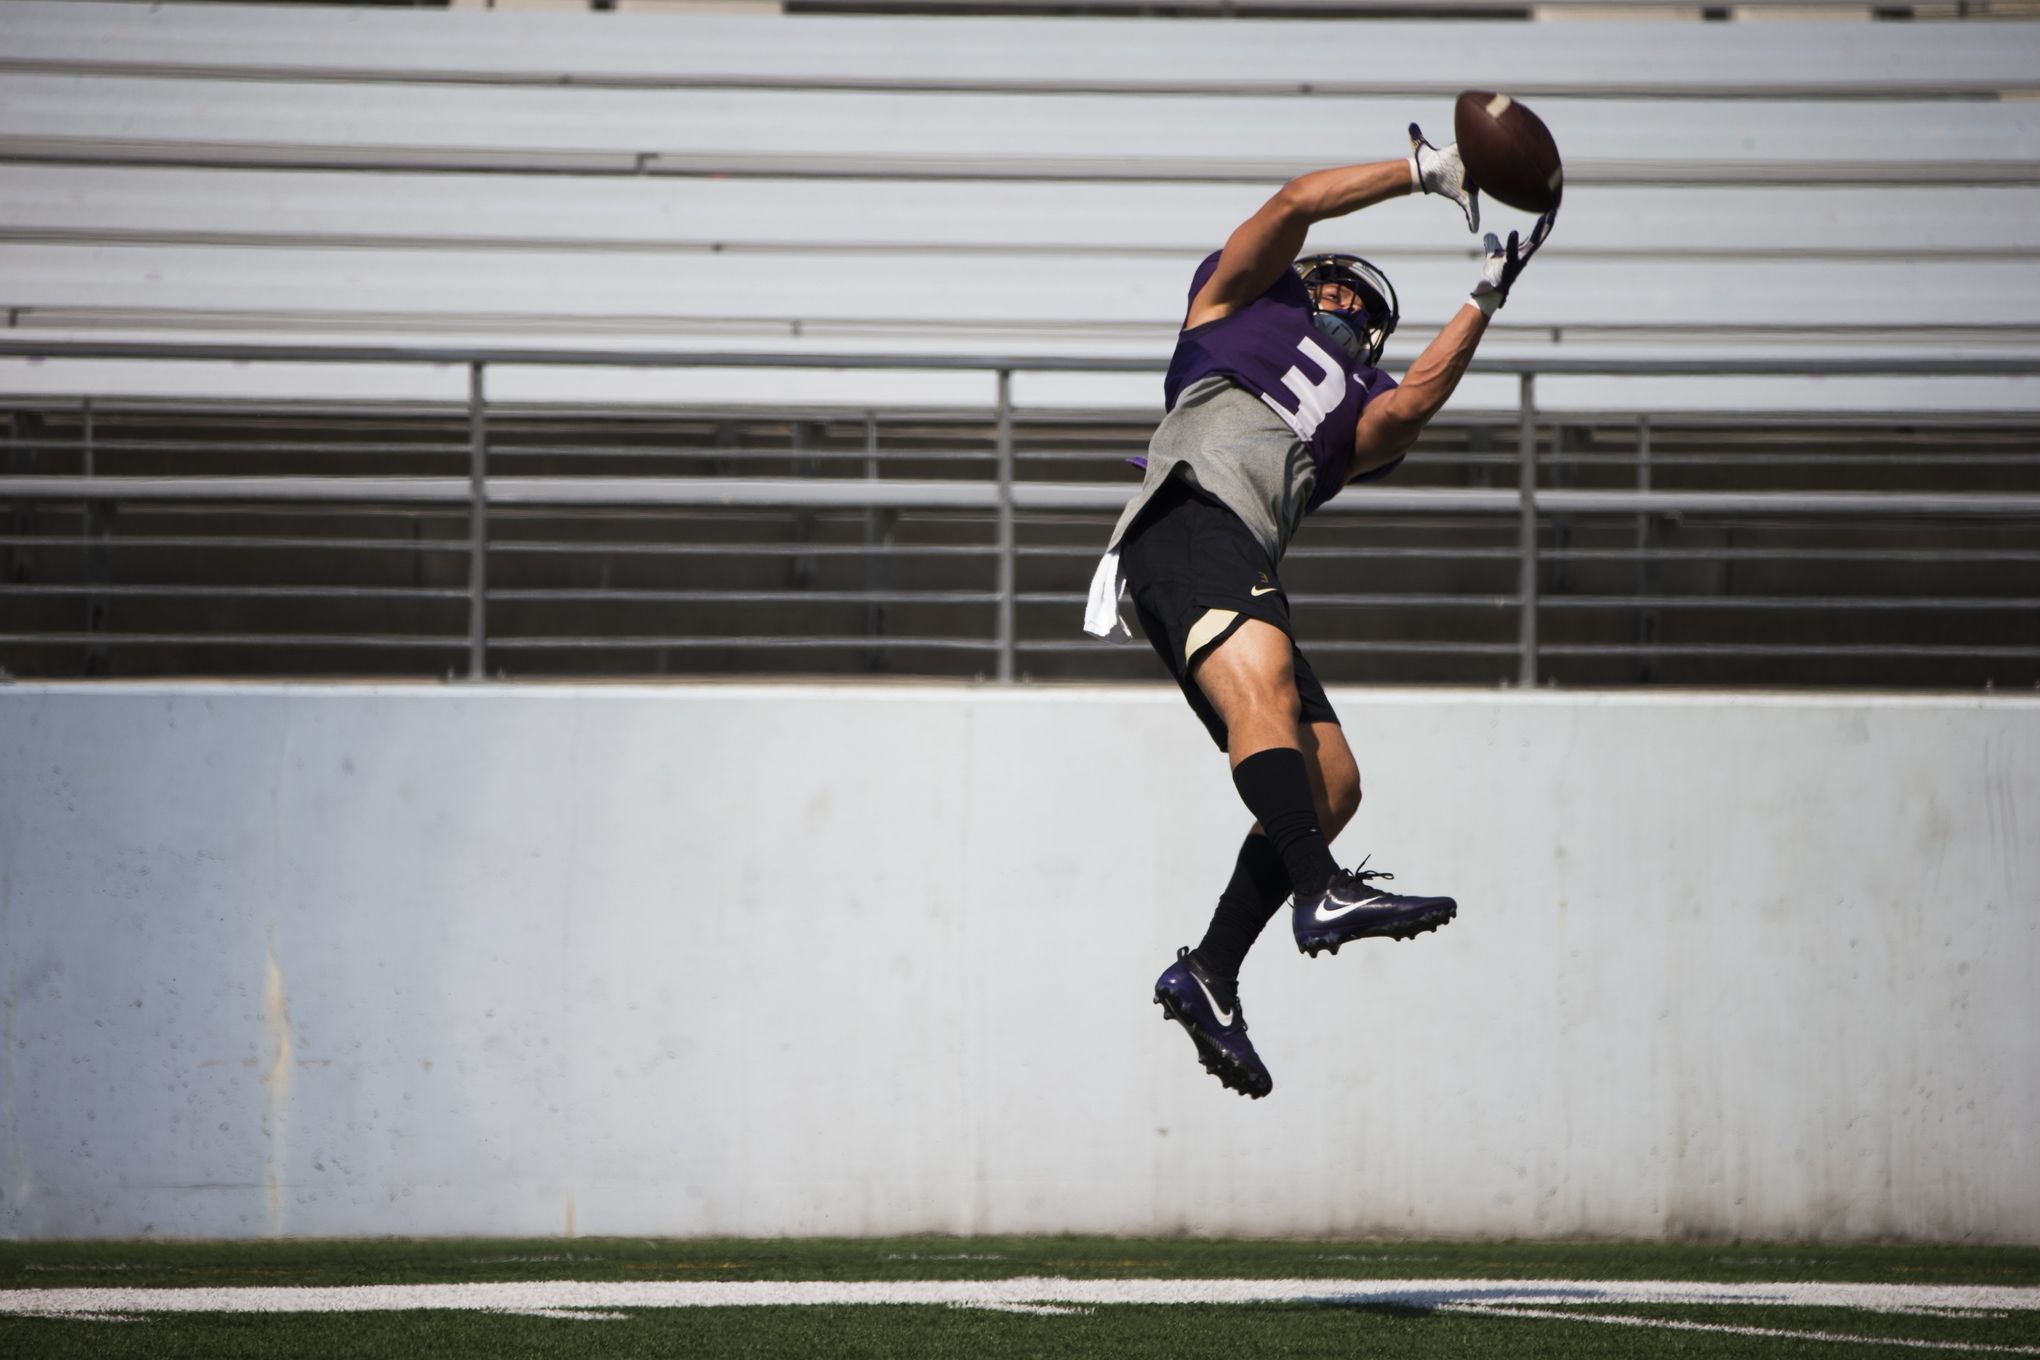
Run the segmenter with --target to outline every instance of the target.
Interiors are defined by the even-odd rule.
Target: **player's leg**
[[[1193,952],[1217,977],[1235,986],[1242,961],[1269,921],[1294,892],[1286,866],[1258,822],[1240,844],[1231,878],[1220,896],[1204,936]],[[1297,737],[1309,769],[1312,791],[1322,829],[1328,840],[1335,839],[1357,810],[1362,796],[1358,768],[1339,723],[1334,718],[1300,723]]]
[[[1222,687],[1232,714],[1229,722],[1196,676],[1219,654],[1255,659],[1236,666],[1229,661],[1221,670],[1228,677],[1254,663],[1271,664],[1263,634],[1274,635],[1286,657],[1290,639],[1276,628],[1230,608],[1193,611],[1189,625],[1171,630],[1142,610],[1142,624],[1161,650],[1166,646],[1180,662],[1178,683],[1217,744],[1226,749],[1258,749],[1261,765],[1282,755],[1301,763],[1297,742],[1298,702],[1292,685],[1285,703],[1280,693]],[[1267,1095],[1273,1081],[1250,1040],[1236,985],[1237,959],[1217,967],[1199,951],[1184,948],[1156,981],[1153,995],[1167,1017],[1179,1023],[1194,1042],[1200,1063],[1228,1087],[1255,1099]],[[1276,904],[1292,890],[1288,872],[1271,836],[1250,835],[1228,893],[1233,895],[1243,872],[1250,882],[1244,891],[1257,904],[1265,893],[1274,893]],[[1311,802],[1307,775],[1302,775],[1306,807]]]
[[[1320,816],[1310,765],[1301,747],[1302,703],[1294,664],[1295,646],[1287,632],[1260,618],[1232,620],[1229,632],[1197,662],[1191,677],[1224,726],[1235,788],[1285,865],[1293,890],[1300,896],[1317,895],[1338,871]]]
[[[1254,619],[1279,607],[1281,597],[1273,579],[1273,565],[1237,516],[1179,479],[1160,488],[1121,542],[1121,559],[1140,626],[1219,750],[1233,745],[1233,735],[1192,674],[1210,655],[1235,644],[1245,624],[1250,645],[1260,628],[1268,628],[1287,646],[1286,634]],[[1154,1000],[1191,1037],[1201,1064],[1229,1088],[1256,1099],[1272,1091],[1272,1080],[1253,1046],[1231,977],[1217,976],[1186,947],[1155,981]],[[1279,741],[1286,721],[1289,747],[1296,747],[1296,702],[1293,693],[1286,710],[1279,704],[1249,719],[1247,741]],[[1278,875],[1286,895],[1289,879],[1277,859]]]
[[[1364,860],[1358,868],[1340,871],[1317,899],[1297,898],[1293,916],[1293,934],[1300,949],[1313,956],[1321,950],[1333,951],[1351,940],[1373,937],[1406,939],[1438,928],[1456,915],[1456,902],[1451,897],[1426,897],[1392,893],[1379,886],[1391,874],[1366,868]],[[1325,825],[1334,837],[1357,809],[1360,797],[1358,770],[1341,728],[1318,725],[1314,730],[1319,744],[1312,767],[1325,785]],[[1300,650],[1295,661],[1299,689],[1307,716],[1315,710],[1331,717],[1330,706]]]
[[[1233,1088],[1256,1098],[1272,1090],[1272,1081],[1248,1039],[1236,976],[1243,955],[1287,896],[1317,902],[1339,873],[1326,842],[1358,806],[1357,770],[1328,703],[1286,631],[1266,620],[1239,617],[1235,611],[1213,611],[1198,623],[1213,639],[1200,655],[1193,647],[1193,705],[1229,754],[1236,788],[1259,819],[1236,859],[1235,874],[1198,949],[1184,951],[1156,983],[1155,998],[1192,1036],[1204,1066]]]
[[[1294,886],[1293,933],[1299,949],[1313,956],[1357,939],[1383,937],[1401,940],[1439,928],[1457,914],[1454,899],[1389,893],[1377,882],[1392,875],[1367,869],[1341,870],[1330,854],[1329,841],[1357,806],[1359,776],[1340,730],[1329,749],[1321,738],[1313,761],[1304,759],[1302,720],[1334,717],[1310,666],[1285,632],[1251,620],[1237,631],[1251,636],[1247,646],[1233,647],[1233,638],[1212,651],[1194,677],[1232,735],[1235,785],[1266,831]],[[1269,714],[1279,711],[1298,715],[1289,730],[1294,747],[1273,745],[1282,728]],[[1344,815],[1333,820],[1335,794]],[[1268,645],[1266,634],[1278,636],[1281,646]]]
[[[1121,543],[1121,559],[1141,626],[1216,744],[1228,753],[1236,788],[1284,861],[1295,891],[1317,891],[1338,871],[1325,840],[1299,731],[1300,723],[1333,717],[1313,679],[1309,682],[1319,711],[1307,712],[1298,677],[1309,673],[1288,632],[1287,601],[1266,550],[1233,512],[1179,478],[1159,488]]]
[[[1362,801],[1362,787],[1357,761],[1349,746],[1342,726],[1335,717],[1313,719],[1306,704],[1306,713],[1299,734],[1311,775],[1314,797],[1318,803],[1322,827],[1328,840],[1335,840],[1356,814]]]
[[[1201,1063],[1230,1087],[1257,1098],[1272,1091],[1272,1080],[1249,1040],[1238,992],[1238,971],[1245,954],[1293,891],[1289,871],[1270,839],[1257,823],[1240,846],[1232,877],[1220,899],[1204,937],[1195,950],[1180,950],[1176,962],[1157,980],[1155,995],[1168,1017],[1181,1024],[1195,1042]],[[1300,687],[1303,710],[1313,716],[1300,722],[1293,733],[1308,766],[1311,791],[1322,829],[1334,837],[1359,807],[1360,789],[1357,767],[1338,722],[1300,657],[1306,679]]]

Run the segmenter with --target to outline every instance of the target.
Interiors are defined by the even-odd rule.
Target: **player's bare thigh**
[[[1250,618],[1199,660],[1191,676],[1227,726],[1229,762],[1235,767],[1252,755],[1275,747],[1297,747],[1301,708],[1291,661],[1293,643],[1286,633],[1265,621]]]
[[[1303,723],[1292,663],[1293,643],[1286,633],[1262,620],[1250,619],[1199,661],[1193,677],[1227,725],[1229,762],[1235,767],[1248,756],[1277,747],[1299,748],[1305,758],[1326,839],[1335,837],[1357,810],[1362,795],[1357,764],[1339,723],[1326,721]]]

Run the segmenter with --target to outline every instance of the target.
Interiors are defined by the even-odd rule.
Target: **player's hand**
[[[1485,314],[1491,316],[1494,310],[1504,304],[1511,288],[1551,232],[1558,210],[1554,208],[1538,218],[1527,241],[1512,230],[1504,247],[1493,232],[1484,236],[1485,258],[1482,278],[1472,290],[1472,298]]]
[[[1425,139],[1418,124],[1412,122],[1408,128],[1415,178],[1425,193],[1442,195],[1456,201],[1465,214],[1469,231],[1477,232],[1479,228],[1478,188],[1468,180],[1456,143],[1440,149]]]

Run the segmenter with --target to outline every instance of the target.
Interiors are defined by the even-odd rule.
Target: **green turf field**
[[[2040,1248],[1706,1244],[1433,1244],[1041,1238],[920,1238],[887,1240],[659,1241],[628,1239],[180,1243],[0,1243],[0,1356],[802,1356],[1206,1356],[1589,1357],[1828,1357],[1912,1354],[2040,1356]]]

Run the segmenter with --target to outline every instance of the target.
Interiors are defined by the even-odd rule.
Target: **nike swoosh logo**
[[[1226,1011],[1220,1007],[1215,998],[1199,977],[1192,974],[1193,977],[1222,1026],[1230,1027],[1234,1019],[1233,1013]]]
[[[1272,587],[1256,587],[1250,589],[1250,595],[1258,597],[1273,592],[1278,588]]]
[[[1333,911],[1326,911],[1324,900],[1320,901],[1314,912],[1315,920],[1322,923],[1336,920],[1352,912],[1375,902],[1383,900],[1384,894],[1377,894],[1360,901],[1347,904]]]

